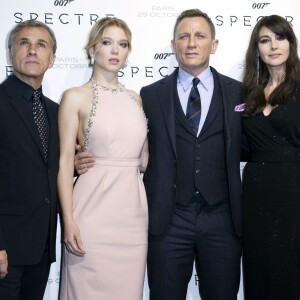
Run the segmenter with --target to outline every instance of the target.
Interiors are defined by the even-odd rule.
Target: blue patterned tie
[[[193,80],[193,86],[190,93],[188,100],[187,110],[186,117],[189,124],[195,134],[197,136],[200,119],[201,113],[201,101],[199,92],[197,86],[200,81],[196,76]]]
[[[45,161],[47,161],[48,157],[48,146],[47,135],[46,120],[45,111],[42,105],[41,100],[41,94],[37,89],[33,94],[32,102],[33,114],[34,120],[37,126],[42,145]]]

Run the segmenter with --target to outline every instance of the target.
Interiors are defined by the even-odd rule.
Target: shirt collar
[[[194,76],[179,68],[177,80],[177,83],[181,85],[184,91],[186,91],[191,88],[191,84],[194,77]],[[206,69],[197,76],[200,80],[201,81],[201,85],[207,90],[210,85],[210,81],[213,80],[213,75],[211,71],[210,67],[206,67],[208,68]]]
[[[14,75],[11,75],[17,83],[18,84],[20,88],[20,92],[21,94],[27,102],[28,102],[32,101],[32,97],[35,90],[34,88],[18,78],[18,77],[13,74]],[[37,89],[42,95],[42,85],[41,87]],[[43,100],[43,97],[42,98]]]

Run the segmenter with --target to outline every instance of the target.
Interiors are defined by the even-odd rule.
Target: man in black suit
[[[45,72],[52,67],[55,60],[56,40],[53,31],[43,23],[32,20],[17,23],[10,33],[8,39],[8,48],[10,61],[13,67],[13,75],[9,76],[0,86],[0,215],[0,299],[8,299],[37,300],[43,298],[51,263],[55,261],[55,249],[57,214],[57,181],[59,150],[59,144],[57,122],[57,115],[58,105],[43,95],[41,85]]]
[[[151,300],[186,300],[187,287],[192,275],[194,261],[197,271],[199,291],[202,300],[232,300],[237,298],[240,279],[241,235],[241,199],[240,174],[241,120],[236,108],[242,101],[239,82],[222,75],[209,66],[210,55],[215,53],[219,42],[215,38],[215,29],[213,23],[206,14],[197,9],[182,12],[175,24],[172,46],[180,67],[169,76],[141,89],[141,94],[145,112],[149,122],[149,162],[144,176],[149,208],[149,245],[147,269]]]

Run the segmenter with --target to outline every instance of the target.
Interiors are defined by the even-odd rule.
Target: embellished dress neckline
[[[146,122],[147,132],[148,130],[148,121],[145,114],[144,110],[135,98],[132,92],[126,88],[123,84],[119,83],[117,87],[115,88],[111,88],[106,86],[102,84],[98,81],[91,77],[92,91],[93,95],[90,107],[90,112],[89,117],[87,122],[87,126],[85,130],[84,136],[84,140],[83,151],[87,151],[89,143],[90,138],[90,134],[93,123],[93,119],[96,115],[97,106],[99,101],[99,92],[102,91],[106,92],[110,92],[114,94],[121,93],[127,93],[127,94],[131,100],[139,109],[142,113]]]
[[[123,84],[119,83],[118,84],[116,88],[112,88],[108,87],[96,80],[92,77],[91,77],[90,81],[92,82],[92,86],[95,85],[100,89],[106,91],[108,91],[114,93],[122,92],[126,90],[125,86]]]

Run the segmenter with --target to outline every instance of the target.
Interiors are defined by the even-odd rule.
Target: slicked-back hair
[[[45,24],[37,20],[26,20],[21,22],[14,26],[12,30],[10,32],[8,38],[8,50],[11,52],[14,45],[15,39],[16,34],[25,28],[42,28],[46,30],[49,34],[51,38],[53,43],[52,48],[53,54],[55,54],[57,49],[57,43],[55,35],[52,29]]]
[[[128,48],[130,53],[132,46],[132,35],[131,31],[125,21],[122,20],[115,17],[106,17],[97,21],[92,28],[89,34],[87,43],[85,47],[85,49],[88,59],[91,60],[91,57],[89,51],[92,48],[98,43],[103,41],[103,34],[105,29],[110,27],[115,26],[122,29],[124,31],[128,41]]]

